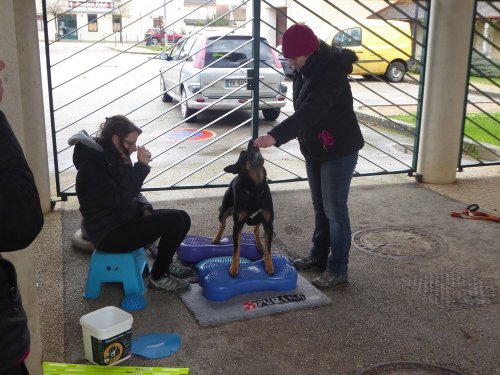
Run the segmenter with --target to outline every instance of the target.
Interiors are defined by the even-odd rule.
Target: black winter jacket
[[[76,179],[76,191],[80,206],[84,226],[91,241],[98,249],[102,240],[110,231],[135,218],[142,216],[145,210],[152,210],[152,206],[140,192],[143,183],[151,168],[143,163],[138,162],[133,165],[125,164],[116,153],[105,150],[83,130],[69,139],[69,145],[75,145],[73,157],[73,161],[78,171]]]
[[[23,249],[30,245],[43,227],[43,216],[38,193],[32,173],[26,161],[22,150],[3,112],[0,110],[0,252],[8,252]],[[18,363],[29,350],[30,338],[26,315],[22,305],[17,283],[16,270],[12,264],[0,255],[0,374]]]
[[[325,43],[321,41],[319,49],[310,56],[300,71],[295,71],[293,83],[293,101],[295,112],[269,132],[276,140],[276,146],[280,146],[294,138],[298,138],[302,153],[308,161],[318,162],[336,159],[361,149],[365,144],[354,112],[352,94],[347,75],[352,72],[352,65],[357,59],[355,52],[348,50],[334,51]]]

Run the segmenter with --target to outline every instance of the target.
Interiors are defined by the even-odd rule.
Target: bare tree
[[[55,28],[57,32],[58,36],[59,34],[59,26],[58,17],[66,11],[67,11],[68,7],[68,2],[64,0],[50,0],[46,2],[46,8],[47,14],[53,18],[55,23]]]
[[[122,29],[123,27],[123,18],[129,16],[129,6],[128,4],[129,0],[115,0],[114,5],[115,7],[113,13],[119,15],[120,17],[120,27],[119,31],[120,39],[120,43],[123,43]],[[114,29],[112,31],[116,32]]]

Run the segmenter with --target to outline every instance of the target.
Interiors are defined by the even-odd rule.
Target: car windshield
[[[242,65],[252,59],[252,42],[249,42],[250,38],[248,37],[233,37],[229,38],[223,38],[215,42],[207,47],[205,64],[207,65],[221,58],[223,58],[211,66],[213,67],[218,68],[234,68]],[[274,66],[274,61],[271,48],[267,45],[265,41],[261,40],[260,47],[260,58],[261,60],[260,67]],[[212,43],[217,37],[207,39],[207,44]],[[245,65],[245,68],[253,68],[253,62]],[[247,42],[248,42],[245,46],[240,46]],[[237,49],[233,52],[230,52],[235,49]]]

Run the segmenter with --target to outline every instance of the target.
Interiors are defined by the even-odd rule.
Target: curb
[[[160,54],[162,52],[155,52],[146,50],[142,51],[138,50],[134,50],[134,48],[138,48],[136,46],[132,47],[131,48],[127,50],[126,48],[123,49],[119,47],[115,47],[111,46],[109,48],[115,51],[132,54],[145,55],[151,55],[155,56]]]

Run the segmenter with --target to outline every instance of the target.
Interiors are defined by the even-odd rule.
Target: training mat
[[[196,284],[192,284],[190,290],[182,294],[181,298],[185,305],[194,315],[199,324],[203,326],[212,326],[234,321],[248,319],[277,313],[327,305],[331,303],[330,299],[299,274],[297,278],[297,287],[293,290],[289,291],[265,292],[258,292],[238,295],[226,301],[211,301],[205,298],[201,287]]]

